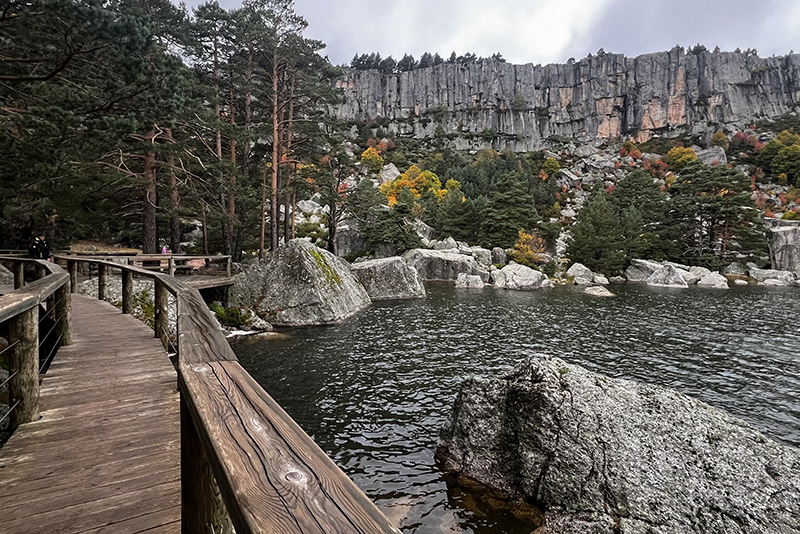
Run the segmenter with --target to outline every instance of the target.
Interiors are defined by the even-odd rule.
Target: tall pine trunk
[[[227,218],[225,228],[225,253],[229,255],[233,255],[235,236],[234,230],[236,211],[236,201],[234,192],[236,181],[235,166],[236,168],[236,141],[232,133],[230,137],[230,154],[233,170],[230,175],[229,179],[230,185],[230,190],[227,196]],[[229,112],[231,125],[235,125],[235,111],[233,99],[233,91],[231,88],[230,93]]]
[[[180,254],[180,222],[179,217],[180,201],[177,183],[177,177],[174,171],[175,165],[175,156],[171,154],[167,157],[167,161],[169,168],[169,184],[170,214],[169,218],[170,224],[170,248],[173,254]],[[174,142],[171,128],[166,128],[166,137],[170,144]]]
[[[279,220],[278,193],[280,142],[280,129],[278,97],[278,55],[276,47],[273,53],[272,62],[272,80],[273,84],[272,105],[273,134],[272,151],[270,218],[271,244],[271,250],[277,250],[279,243]]]
[[[156,131],[152,130],[145,135],[145,141],[148,145],[144,156],[144,171],[145,193],[143,212],[143,230],[142,249],[144,254],[154,254],[158,253],[156,220],[156,178],[155,153],[153,149],[153,145]]]

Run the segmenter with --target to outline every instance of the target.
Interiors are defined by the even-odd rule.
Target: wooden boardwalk
[[[72,345],[61,348],[43,380],[41,390],[41,419],[21,426],[0,451],[0,534],[153,533],[179,533],[181,512],[179,399],[176,373],[160,342],[147,326],[107,303],[73,294],[72,299]]]

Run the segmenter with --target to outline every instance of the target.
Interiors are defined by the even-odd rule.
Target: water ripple
[[[800,335],[796,324],[800,313],[800,290],[741,286],[728,291],[655,289],[640,285],[616,286],[617,299],[597,299],[571,286],[531,293],[494,290],[458,290],[446,285],[430,285],[428,299],[375,304],[362,314],[338,326],[285,330],[285,337],[262,340],[244,338],[233,345],[243,365],[400,528],[407,533],[469,532],[477,534],[530,532],[530,527],[507,513],[486,511],[469,493],[438,471],[433,458],[438,432],[450,409],[459,383],[466,375],[495,376],[508,370],[526,355],[549,353],[604,374],[672,387],[743,418],[770,437],[800,447]]]

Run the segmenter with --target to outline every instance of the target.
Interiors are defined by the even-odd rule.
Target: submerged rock
[[[402,257],[407,263],[416,269],[423,280],[436,281],[455,281],[460,273],[480,276],[485,283],[489,278],[488,271],[481,269],[473,257],[456,251],[421,249],[412,249],[404,253]]]
[[[800,531],[800,450],[778,444],[740,420],[695,399],[666,388],[603,376],[555,358],[542,357],[529,360],[501,379],[468,378],[462,384],[452,412],[441,433],[437,457],[446,468],[541,505],[546,513],[542,534],[728,534],[795,533]]]
[[[236,276],[236,281],[231,291],[231,300],[235,305],[249,308],[274,325],[283,326],[317,325],[338,323],[368,306],[371,302],[369,295],[359,281],[352,275],[346,262],[328,252],[300,239],[296,239],[268,254],[263,260],[250,264],[244,272]]]
[[[662,265],[658,263],[646,260],[636,259],[632,259],[630,264],[625,273],[626,277],[629,282],[646,282],[649,277],[656,271],[662,267]]]
[[[553,287],[553,283],[549,279],[544,273],[516,263],[511,263],[503,268],[492,272],[492,280],[496,287],[504,289],[517,290],[532,290],[550,287]]]
[[[688,285],[686,281],[677,269],[671,265],[663,265],[647,278],[647,284],[651,286],[661,287],[682,288],[688,288]]]
[[[591,286],[584,289],[584,292],[591,295],[601,297],[612,297],[617,296],[612,293],[606,288],[602,286]]]
[[[455,284],[455,288],[483,288],[485,285],[483,281],[480,276],[474,275],[467,275],[466,273],[462,273],[458,275]]]
[[[369,260],[352,265],[351,271],[364,287],[372,300],[380,300],[414,298],[424,298],[426,294],[422,281],[416,269],[408,264],[399,256]]]

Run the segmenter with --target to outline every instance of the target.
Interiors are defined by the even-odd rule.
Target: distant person
[[[162,248],[162,254],[167,254],[169,253],[166,245],[165,244]]]
[[[39,234],[31,243],[28,248],[30,257],[34,259],[41,259],[49,261],[50,255],[49,245],[48,245],[44,234]]]

